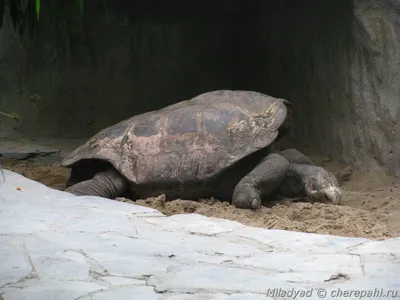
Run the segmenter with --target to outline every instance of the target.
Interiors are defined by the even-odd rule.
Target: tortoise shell
[[[183,182],[204,180],[209,178],[245,157],[271,144],[277,137],[280,128],[293,108],[289,101],[272,97],[254,91],[242,91],[221,90],[204,93],[194,98],[171,105],[161,109],[134,116],[101,131],[64,158],[62,165],[72,167],[81,160],[102,160],[110,163],[129,180],[137,184],[144,184],[173,181]]]

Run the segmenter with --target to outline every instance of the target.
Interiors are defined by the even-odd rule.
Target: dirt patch
[[[70,172],[70,170],[61,166],[57,164],[41,164],[28,161],[24,160],[3,159],[1,162],[3,168],[13,171],[22,175],[30,179],[37,181],[50,187],[56,189],[60,190],[64,189],[67,180]]]
[[[382,239],[388,237],[387,220],[381,214],[360,209],[356,209],[343,206],[329,205],[318,203],[314,204],[306,203],[293,203],[290,201],[284,201],[271,207],[263,207],[255,212],[247,210],[238,209],[228,203],[215,200],[204,200],[197,202],[182,200],[175,200],[171,202],[163,203],[162,196],[155,199],[137,200],[138,204],[155,208],[168,215],[180,213],[196,213],[209,216],[234,220],[250,226],[262,227],[272,229],[280,229],[314,233],[319,233],[346,236],[351,236],[368,237],[378,239]]]
[[[202,215],[228,219],[240,222],[246,225],[268,228],[355,237],[364,237],[378,240],[400,236],[400,180],[379,172],[369,172],[353,171],[349,168],[345,169],[343,165],[329,161],[329,159],[314,157],[313,160],[317,163],[336,173],[342,170],[341,175],[345,181],[342,187],[344,191],[344,197],[341,205],[331,205],[318,203],[314,204],[284,200],[277,203],[272,203],[256,211],[238,209],[228,203],[212,199],[206,199],[198,202],[180,199],[165,203],[163,196],[141,200],[134,202],[127,199],[118,199],[121,201],[130,202],[157,209],[168,215],[183,213],[197,213]],[[39,164],[27,161],[9,160],[2,163],[5,168],[21,174],[55,189],[63,189],[70,171],[56,164],[50,165]]]

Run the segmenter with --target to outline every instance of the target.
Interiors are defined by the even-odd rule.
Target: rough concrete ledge
[[[177,215],[167,217],[153,209],[95,197],[76,197],[68,193],[54,190],[15,173],[5,170],[6,181],[0,188],[0,293],[4,300],[30,299],[65,300],[82,299],[151,299],[168,300],[201,299],[247,300],[252,299],[362,299],[388,299],[393,294],[400,298],[400,238],[379,241],[248,227],[236,222],[193,214]]]

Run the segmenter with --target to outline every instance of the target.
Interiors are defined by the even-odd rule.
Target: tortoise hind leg
[[[240,182],[235,187],[232,198],[232,204],[238,208],[246,208],[256,209],[260,207],[263,197],[271,194],[281,183],[285,178],[289,165],[289,161],[282,156],[276,153],[267,155],[253,170],[240,180]]]
[[[128,181],[117,171],[113,168],[109,168],[95,174],[95,176],[91,179],[79,182],[68,187],[64,190],[78,196],[82,196],[86,195],[103,197],[105,198],[114,199],[117,197],[121,197],[126,195],[128,191],[129,185]]]

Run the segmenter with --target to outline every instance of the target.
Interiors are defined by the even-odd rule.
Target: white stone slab
[[[50,189],[41,184],[9,171],[4,171],[6,180],[0,187],[0,294],[3,299],[134,299],[187,300],[218,299],[226,300],[275,299],[322,299],[344,299],[387,299],[391,294],[400,296],[400,238],[379,241],[248,227],[237,222],[191,214],[176,215],[168,217],[153,209],[96,197],[77,197],[65,192]]]

